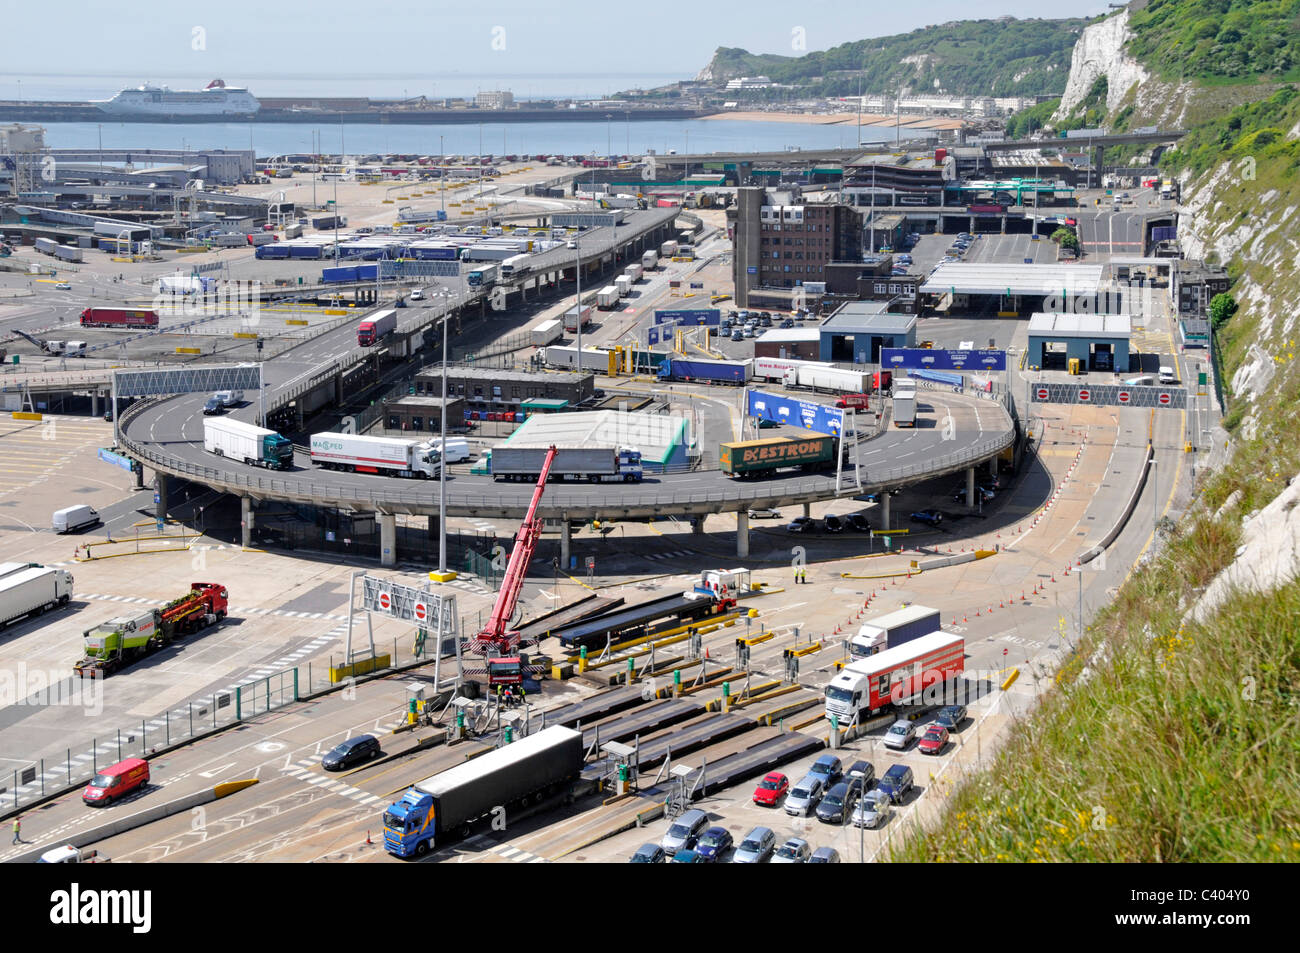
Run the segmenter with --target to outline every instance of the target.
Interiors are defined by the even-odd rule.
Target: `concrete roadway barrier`
[[[158,820],[228,796],[257,783],[257,779],[244,779],[236,781],[220,783],[214,786],[109,822],[94,828],[74,834],[69,838],[50,842],[10,859],[8,863],[36,862],[41,855],[53,848],[66,844],[79,848],[140,827]]]

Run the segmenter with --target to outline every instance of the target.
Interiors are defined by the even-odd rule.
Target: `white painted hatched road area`
[[[317,612],[307,612],[256,607],[245,607],[230,605],[229,614],[233,616],[247,616],[254,615],[311,620],[346,621],[346,615]],[[157,606],[163,606],[166,601],[119,595],[75,592],[74,598],[83,600],[100,601]]]

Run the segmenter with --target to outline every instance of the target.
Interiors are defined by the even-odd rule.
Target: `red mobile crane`
[[[515,654],[519,640],[518,631],[508,631],[509,623],[514,614],[527,569],[533,557],[543,524],[537,513],[557,451],[554,445],[548,449],[528,510],[519,530],[502,580],[502,584],[487,624],[470,642],[471,650],[487,658],[488,687],[496,685],[518,685],[522,683],[523,667],[521,658]]]

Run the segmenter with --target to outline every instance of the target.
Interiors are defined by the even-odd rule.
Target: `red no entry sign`
[[[1171,402],[1171,395],[1168,393],[1161,393],[1158,398],[1159,402],[1162,406],[1168,406]]]
[[[1120,391],[1118,394],[1118,399],[1119,403],[1124,404],[1129,403],[1130,399],[1130,392],[1126,391]]]
[[[1048,389],[1044,387],[1041,387],[1036,390],[1036,396],[1038,400],[1047,400],[1049,395]]]
[[[427,617],[427,610],[426,605],[422,602],[416,602],[414,605],[414,612],[416,620],[421,622],[425,621]]]
[[[381,591],[379,595],[379,603],[382,609],[387,610],[390,608],[391,602],[389,593]]]
[[[1091,395],[1089,390],[1085,389],[1080,389],[1078,393],[1078,400],[1081,402],[1086,402],[1090,400]]]

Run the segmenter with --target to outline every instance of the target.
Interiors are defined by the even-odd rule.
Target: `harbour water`
[[[643,154],[652,149],[661,155],[670,150],[685,153],[748,151],[782,151],[794,148],[854,148],[858,143],[858,128],[854,123],[826,124],[728,120],[626,121],[614,112],[607,122],[484,123],[471,125],[403,125],[324,122],[318,126],[296,123],[43,123],[46,145],[52,148],[201,148],[254,149],[259,156],[312,152],[314,137],[322,153],[351,155],[405,153],[438,154],[440,138],[445,154]],[[866,141],[894,141],[894,131],[862,130]]]

